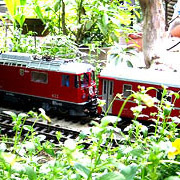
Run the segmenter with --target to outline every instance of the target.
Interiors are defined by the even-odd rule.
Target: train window
[[[95,73],[96,72],[92,71],[91,76],[91,81],[95,81]]]
[[[31,79],[33,82],[46,83],[48,82],[48,74],[46,73],[32,71],[31,75]]]
[[[124,97],[129,97],[127,96],[131,95],[132,91],[132,85],[130,85],[124,84],[123,87],[123,93]]]
[[[76,76],[74,76],[74,84],[75,88],[79,88],[79,78],[76,74]]]
[[[107,81],[103,81],[104,83],[103,90],[103,94],[106,94],[107,86]]]
[[[110,85],[110,89],[109,94],[112,95],[113,93],[113,82],[111,80]]]
[[[87,87],[89,83],[89,74],[87,73],[83,73],[85,74],[81,75],[80,80],[81,78],[81,87]]]
[[[162,89],[158,89],[156,93],[156,96],[158,100],[161,100],[162,96],[163,89],[162,91]]]
[[[69,87],[70,85],[69,79],[69,75],[62,75],[62,83],[61,81],[62,86],[64,86]]]
[[[156,96],[159,101],[161,101],[162,97],[163,89],[158,89],[156,93]],[[168,94],[163,97],[166,99],[168,100],[166,101],[172,102],[172,96],[169,96]]]

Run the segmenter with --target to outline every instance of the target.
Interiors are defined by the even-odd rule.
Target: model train
[[[25,106],[36,107],[42,107],[46,111],[53,110],[65,113],[71,116],[85,116],[89,113],[90,114],[96,113],[97,102],[96,93],[96,87],[94,69],[91,65],[82,63],[78,63],[71,60],[53,59],[53,60],[44,58],[40,56],[38,57],[30,54],[13,52],[6,53],[2,53],[0,56],[0,100],[7,101],[22,104]]]
[[[39,107],[42,107],[46,112],[52,109],[56,111],[65,113],[71,116],[84,116],[97,114],[97,93],[94,68],[90,64],[78,63],[76,61],[55,59],[51,60],[47,59],[39,58],[29,54],[10,52],[8,53],[2,53],[0,56],[0,99],[21,104]],[[146,88],[151,87],[155,87],[148,91],[150,96],[155,97],[160,100],[162,96],[162,85],[168,86],[168,90],[178,93],[180,88],[180,73],[176,72],[167,72],[152,70],[131,68],[125,69],[116,67],[108,66],[102,70],[99,75],[98,99],[105,100],[106,104],[104,107],[105,111],[108,110],[108,114],[117,115],[125,100],[133,91],[135,92],[139,90],[138,85]],[[124,108],[121,115],[123,117],[133,118],[134,116],[131,108],[137,105],[133,99],[129,99]],[[180,106],[180,100],[178,99],[175,104],[171,116],[179,116]],[[154,112],[158,110],[154,107],[144,108],[142,113],[146,115],[150,115],[150,112]],[[114,98],[118,93],[123,95],[123,98]],[[173,102],[175,98],[174,96],[169,96],[169,101]],[[110,105],[113,99],[112,107]]]
[[[180,73],[171,71],[163,71],[146,69],[134,68],[125,68],[125,69],[117,67],[108,66],[102,70],[99,76],[99,98],[106,101],[106,106],[105,104],[104,110],[113,115],[118,115],[120,110],[123,105],[124,101],[132,94],[138,92],[142,89],[145,91],[148,90],[146,94],[150,96],[143,96],[146,98],[144,102],[143,101],[141,103],[142,110],[140,115],[138,118],[142,120],[153,119],[155,114],[157,114],[158,110],[158,102],[162,101],[162,95],[166,102],[165,108],[169,109],[171,113],[171,117],[180,117],[180,99],[178,99],[178,95],[180,90]],[[121,113],[121,117],[134,118],[133,108],[137,107],[139,102],[132,97],[127,102],[123,109]],[[152,106],[149,107],[144,103],[146,100],[150,100],[152,102]],[[121,94],[120,98],[115,96],[117,93]],[[163,92],[166,91],[166,94]],[[113,102],[111,106],[112,100]]]

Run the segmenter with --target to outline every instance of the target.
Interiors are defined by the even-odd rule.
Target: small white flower
[[[64,144],[65,147],[71,150],[74,150],[76,147],[76,142],[74,140],[70,139],[69,139],[65,141]]]

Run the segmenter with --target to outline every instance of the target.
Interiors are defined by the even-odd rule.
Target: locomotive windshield
[[[93,70],[90,74],[90,72],[81,74],[82,75],[78,75],[74,76],[74,87],[78,88],[81,87],[87,87],[93,83],[95,82],[95,74]]]
[[[91,76],[91,82],[94,82],[95,80],[95,73],[96,72],[92,71]]]
[[[87,73],[85,73],[81,75],[80,78],[81,83],[81,87],[87,87],[89,84],[89,74]]]

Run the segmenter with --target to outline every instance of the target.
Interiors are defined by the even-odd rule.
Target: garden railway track
[[[61,132],[61,137],[60,142],[64,143],[63,142],[68,139],[75,139],[79,136],[80,132],[81,131],[77,131],[70,129],[68,129],[64,127],[60,127],[53,125],[47,124],[40,122],[33,123],[35,122],[31,120],[26,120],[24,124],[25,125],[33,126],[33,128],[36,133],[36,135],[43,135],[47,138],[44,140],[48,140],[53,143],[58,143],[57,137],[56,136],[56,132]],[[0,120],[1,134],[4,135],[6,134],[9,138],[10,137],[14,136],[15,132],[13,130],[14,124],[13,126],[12,118],[9,116],[5,114],[1,113],[0,116]],[[23,137],[25,137],[28,132],[27,130],[23,129],[22,136]]]
[[[92,118],[88,117],[83,117],[79,118],[75,117],[76,118],[69,117],[65,117],[57,115],[57,117],[55,114],[51,113],[49,116],[51,120],[51,123],[45,122],[41,117],[34,125],[34,118],[27,118],[24,125],[26,125],[33,126],[34,130],[35,131],[37,135],[43,135],[47,138],[44,140],[48,140],[53,143],[59,143],[56,136],[56,132],[61,132],[62,136],[60,140],[63,143],[65,140],[70,139],[76,139],[79,135],[81,132],[87,134],[90,132],[90,128],[92,128],[93,124],[93,122],[100,123],[101,119],[104,116]],[[14,136],[15,132],[14,133],[13,128],[12,117],[4,113],[4,111],[14,112],[17,115],[21,113],[25,113],[27,114],[25,110],[13,107],[13,108],[4,107],[0,107],[0,126],[1,130],[0,131],[2,135],[8,134],[6,135],[9,136]],[[119,121],[117,125],[123,131],[125,127],[127,127],[131,122],[132,121],[126,119],[126,120]],[[27,134],[27,130],[23,130],[23,138]],[[119,137],[119,133],[116,133],[118,137]]]
[[[33,120],[27,120],[27,118],[23,126],[27,125],[32,126],[33,126],[33,132],[37,133],[35,134],[37,135],[41,135],[45,137],[43,141],[42,142],[48,141],[55,144],[63,143],[67,140],[69,139],[74,140],[79,136],[83,129],[87,129],[87,125],[83,128],[84,125],[80,125],[83,127],[79,128],[75,128],[69,127],[71,128],[63,127],[59,127],[58,125],[46,124],[42,122],[36,122],[35,124]],[[6,134],[8,138],[11,138],[15,136],[15,132],[13,129],[14,126],[12,121],[12,117],[6,114],[2,113],[0,113],[0,132],[2,136]],[[118,138],[115,139],[111,141],[114,147],[115,146],[116,146],[122,141]],[[24,139],[27,135],[28,131],[24,129],[22,131],[21,138]],[[84,145],[84,148],[88,148],[90,146],[91,142],[83,142],[82,145]],[[59,140],[57,138],[56,133],[59,132],[61,133],[61,136]],[[77,130],[72,130],[75,129]]]
[[[67,140],[70,139],[74,139],[74,140],[82,133],[88,134],[90,132],[90,128],[93,128],[93,120],[97,123],[99,123],[101,119],[100,117],[92,118],[87,118],[90,120],[86,120],[87,123],[82,124],[81,120],[77,121],[77,119],[67,118],[60,118],[56,117],[51,119],[53,121],[50,123],[44,122],[40,122],[42,121],[41,119],[35,123],[34,124],[35,119],[33,118],[27,118],[25,121],[24,125],[33,126],[34,132],[38,135],[42,135],[45,137],[44,141],[49,141],[53,143],[58,144],[59,142],[63,143]],[[4,113],[4,111],[6,111],[15,112],[18,116],[19,112],[15,111],[16,110],[0,108],[0,129],[1,135],[7,135],[8,137],[12,137],[15,135],[15,131],[12,130],[14,126],[12,121],[12,117]],[[124,134],[128,135],[128,134],[127,130],[126,132],[124,131],[126,127],[132,123],[130,119],[122,119],[117,123],[117,127],[121,129],[121,130]],[[117,145],[117,143],[120,139],[120,143],[122,141],[121,136],[119,132],[115,132],[116,136],[116,139],[114,145]],[[24,129],[23,128],[22,134],[22,138],[23,138],[27,135],[28,131]],[[61,137],[59,141],[58,142],[57,136],[57,132],[61,132]],[[143,124],[148,126],[147,122],[143,122]],[[86,148],[89,144],[87,142],[87,144],[85,142]],[[148,127],[149,131],[153,130]],[[111,123],[110,126],[114,126]]]

